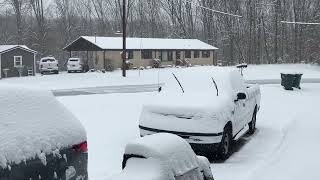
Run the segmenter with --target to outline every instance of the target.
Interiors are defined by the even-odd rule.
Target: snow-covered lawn
[[[236,151],[227,162],[212,164],[214,177],[219,180],[238,180],[276,179],[283,180],[320,179],[320,175],[317,171],[320,166],[320,146],[318,142],[320,138],[320,118],[318,105],[320,101],[320,84],[302,84],[302,90],[286,91],[279,85],[261,85],[262,96],[261,109],[258,114],[257,123],[258,130],[254,136],[242,138],[236,145]],[[117,173],[121,170],[121,163],[125,145],[132,140],[139,137],[138,121],[143,103],[152,99],[155,93],[137,93],[133,94],[111,94],[65,97],[57,98],[79,118],[87,130],[89,147],[89,173],[90,179],[99,180],[104,180],[108,177]],[[128,71],[128,78],[122,78],[120,71],[105,74],[101,73],[69,74],[64,73],[57,75],[1,79],[0,83],[18,84],[22,85],[46,88],[52,90],[85,87],[137,84],[153,84],[158,82],[158,72],[160,76],[160,82],[166,83],[168,78],[172,78],[171,71],[181,71],[175,67],[174,69],[148,70],[141,71],[139,77],[139,71]],[[263,65],[259,66],[249,66],[244,73],[246,79],[280,79],[280,72],[287,71],[304,72],[304,78],[320,78],[320,67],[307,65]],[[206,71],[218,68],[235,68],[233,67],[196,67],[183,70],[198,71]]]
[[[0,80],[0,84],[3,83],[16,84],[44,88],[52,90],[62,89],[79,88],[88,87],[107,86],[130,85],[153,84],[165,82],[169,77],[172,78],[172,72],[176,72],[182,70],[179,68],[168,68],[164,69],[134,70],[128,71],[128,78],[121,78],[121,71],[117,71],[104,73],[74,73],[70,74],[63,72],[57,75],[43,75],[45,76],[38,75],[34,77],[10,78]],[[303,64],[295,64],[293,65],[249,65],[248,69],[244,70],[244,77],[249,80],[274,79],[280,79],[280,73],[288,71],[300,72],[304,73],[303,78],[320,78],[320,66],[315,66]],[[218,69],[235,69],[235,67],[221,67],[206,66],[202,67],[197,67],[189,68],[190,71],[205,70],[203,71]]]
[[[320,116],[317,110],[320,108],[316,106],[320,100],[320,84],[302,84],[302,91],[286,91],[279,85],[265,85],[261,87],[262,93],[261,109],[258,116],[258,132],[252,137],[247,137],[238,142],[236,151],[227,162],[212,164],[214,176],[219,180],[248,179],[255,180],[270,177],[269,179],[289,180],[302,179],[320,179],[320,174],[316,171],[319,166],[320,158],[319,151],[320,145],[317,143],[320,137],[320,120]],[[121,162],[125,144],[139,136],[138,127],[138,121],[143,101],[151,99],[154,93],[140,93],[138,94],[116,94],[87,96],[65,97],[59,98],[82,122],[87,129],[89,146],[89,171],[91,179],[101,180],[117,173],[121,170]]]

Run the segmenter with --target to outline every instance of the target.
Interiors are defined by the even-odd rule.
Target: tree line
[[[215,46],[219,48],[216,55],[217,59],[229,64],[244,62],[252,64],[281,63],[296,63],[303,62],[310,63],[319,62],[320,56],[320,25],[314,24],[293,24],[285,23],[281,21],[296,22],[320,22],[320,0],[315,0],[127,0],[127,33],[129,37],[182,38],[196,38]],[[95,36],[117,36],[116,32],[122,30],[122,0],[0,0],[0,44],[25,44],[39,52],[40,56],[53,55],[59,58],[65,58],[69,56],[61,49],[81,35]],[[237,15],[232,16],[214,11],[211,9]]]

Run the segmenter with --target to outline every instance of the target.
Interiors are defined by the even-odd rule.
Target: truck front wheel
[[[232,130],[228,125],[224,130],[223,135],[218,151],[218,158],[222,160],[224,160],[228,159],[231,153],[232,141]]]

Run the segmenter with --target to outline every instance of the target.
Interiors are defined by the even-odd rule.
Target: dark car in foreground
[[[173,134],[165,133],[156,134],[140,138],[127,144],[122,164],[123,169],[121,173],[108,180],[181,180],[214,180],[208,159],[202,156],[196,156],[191,147],[185,140],[180,137]]]
[[[77,118],[72,114],[60,103],[55,99],[51,92],[43,90],[36,90],[29,88],[1,85],[0,88],[0,152],[0,180],[8,180],[51,179],[74,180],[88,179],[87,166],[88,156],[86,132]]]

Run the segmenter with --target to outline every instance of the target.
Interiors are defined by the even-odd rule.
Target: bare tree
[[[47,24],[45,20],[44,11],[44,7],[43,0],[30,0],[30,3],[32,7],[34,14],[36,18],[37,26],[37,33],[35,33],[34,37],[38,43],[37,46],[39,46],[39,49],[42,54],[45,54],[46,48],[46,43],[47,28]]]

